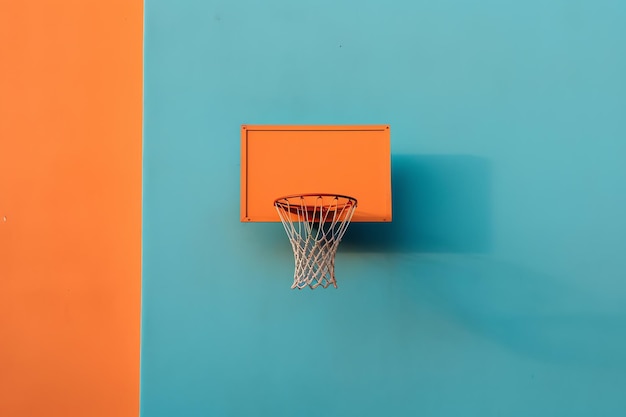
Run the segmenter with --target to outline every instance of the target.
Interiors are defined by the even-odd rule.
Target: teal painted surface
[[[145,52],[144,255],[141,406],[143,416],[626,416],[626,3],[619,1],[316,1],[146,1]],[[392,124],[394,224],[352,225],[337,258],[338,290],[291,291],[292,255],[280,224],[239,224],[239,124]]]

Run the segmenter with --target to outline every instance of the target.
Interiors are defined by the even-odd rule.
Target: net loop
[[[349,225],[357,205],[357,199],[347,196],[332,194],[304,194],[277,198],[274,203],[293,249],[295,264],[294,281],[291,289],[302,289],[308,286],[313,289],[319,286],[326,288],[331,284],[337,289],[334,268],[334,261],[338,246]]]

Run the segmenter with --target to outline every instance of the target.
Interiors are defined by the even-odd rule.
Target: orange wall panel
[[[69,1],[0,1],[0,211],[0,416],[30,416],[134,416],[138,415],[140,323],[141,259],[142,1],[120,0],[101,2]]]

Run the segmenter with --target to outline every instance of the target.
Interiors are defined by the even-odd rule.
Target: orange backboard
[[[386,125],[346,126],[284,126],[242,125],[241,130],[241,222],[280,222],[274,203],[278,197],[299,194],[324,193],[345,195],[357,198],[357,207],[352,222],[390,222],[392,218],[391,191],[390,127]]]

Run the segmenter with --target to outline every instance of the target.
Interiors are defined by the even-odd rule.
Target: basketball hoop
[[[338,246],[350,222],[357,205],[357,199],[348,196],[329,194],[303,194],[283,197],[276,199],[274,203],[294,251],[295,266],[294,279],[291,289],[302,289],[308,286],[313,289],[319,286],[326,288],[331,284],[337,289],[334,271],[334,261]]]

